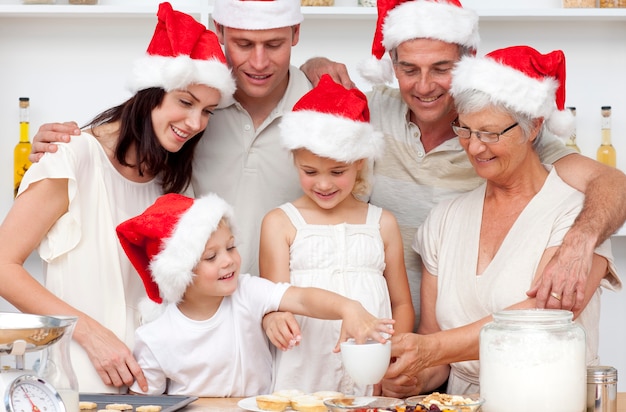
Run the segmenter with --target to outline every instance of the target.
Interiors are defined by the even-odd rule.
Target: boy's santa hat
[[[142,302],[140,308],[145,321],[150,321],[160,313],[164,307],[163,303],[176,303],[180,302],[188,286],[192,283],[194,275],[193,271],[200,259],[208,240],[223,218],[232,229],[233,213],[231,207],[222,199],[213,193],[197,199],[177,194],[167,194],[160,197],[140,215],[119,224],[116,229],[121,245],[142,280],[149,299],[155,303]]]
[[[216,35],[191,16],[173,9],[170,3],[164,2],[159,5],[159,9],[157,14],[158,20],[152,39],[148,47],[146,55],[136,61],[129,84],[130,89],[134,92],[153,87],[160,87],[167,91],[186,88],[189,84],[203,84],[219,90],[221,95],[219,107],[225,107],[233,102],[233,94],[236,88],[234,79],[226,63],[225,57]]]
[[[299,24],[303,21],[303,16],[301,12],[301,4],[300,0],[215,0],[212,15],[214,21],[223,26],[237,29],[248,30],[265,30],[293,26]]]
[[[565,109],[565,91],[566,69],[564,52],[557,50],[544,55],[529,46],[514,46],[493,51],[484,57],[465,57],[458,63],[453,71],[453,77],[450,92],[453,97],[464,91],[480,91],[488,94],[494,105],[502,105],[515,112],[522,113],[532,118],[544,118],[547,129],[561,138],[568,138],[574,130],[575,120],[570,111]]]
[[[464,8],[459,0],[377,0],[378,16],[372,47],[372,57],[359,64],[358,70],[362,77],[374,84],[387,83],[393,81],[393,68],[390,59],[383,59],[385,53],[395,48],[402,43],[409,40],[423,38],[428,38],[464,46],[476,50],[480,41],[478,30],[478,15],[474,11]]]
[[[317,86],[302,97],[293,107],[293,111],[285,114],[280,123],[281,135],[284,146],[290,150],[304,148],[319,156],[336,160],[342,162],[351,163],[361,159],[374,159],[382,154],[384,143],[382,133],[375,131],[369,121],[369,112],[366,96],[357,89],[348,90],[341,85],[334,82],[329,75],[325,74],[321,78]]]

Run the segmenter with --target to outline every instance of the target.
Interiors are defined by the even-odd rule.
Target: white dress
[[[485,185],[451,200],[443,202],[436,206],[419,229],[413,246],[421,256],[425,266],[430,273],[437,276],[437,291],[436,318],[441,329],[445,330],[469,324],[527,298],[526,292],[530,287],[540,259],[545,249],[561,245],[564,236],[581,209],[584,195],[562,181],[552,166],[545,166],[550,172],[542,188],[527,205],[507,234],[495,256],[483,273],[476,274],[479,238],[485,191]],[[587,340],[587,365],[597,364],[601,291],[599,287],[585,309],[575,321],[585,328]],[[448,387],[448,393],[479,393],[479,361],[467,361],[452,364]],[[601,286],[610,289],[619,289],[621,285],[612,257],[610,241],[606,240],[595,252],[608,260],[610,274],[602,281]]]
[[[269,393],[272,373],[272,358],[267,338],[262,327],[262,318],[268,312],[278,310],[282,298],[290,285],[286,283],[277,283],[247,274],[241,274],[238,280],[238,287],[232,295],[224,297],[217,311],[209,320],[197,321],[188,318],[173,304],[169,305],[161,316],[137,329],[135,355],[150,386],[147,394],[158,395],[165,393],[172,395],[187,395],[209,397],[243,397]],[[143,393],[135,383],[131,388],[134,392]]]
[[[25,175],[20,188],[20,194],[33,183],[48,178],[68,179],[69,210],[53,226],[39,245],[38,251],[44,263],[44,282],[47,289],[77,309],[83,311],[109,329],[132,349],[134,340],[134,332],[139,323],[137,304],[146,294],[142,282],[120,246],[115,230],[118,224],[143,212],[162,192],[160,184],[155,180],[145,183],[138,183],[127,180],[113,167],[98,141],[89,134],[84,133],[80,136],[73,138],[70,143],[59,143],[57,153],[46,153],[39,162],[32,165]],[[97,392],[118,393],[120,389],[104,385],[82,348],[73,340],[71,350],[71,360],[78,379],[80,392]]]
[[[317,287],[332,291],[352,299],[360,301],[369,312],[378,317],[391,318],[391,305],[386,281],[383,274],[385,268],[384,247],[379,225],[382,209],[369,204],[366,223],[360,224],[316,225],[308,224],[292,203],[286,203],[280,207],[289,217],[297,232],[290,250],[290,284],[302,287]],[[302,340],[299,346],[285,352],[277,351],[275,362],[275,376],[274,389],[300,389],[308,393],[323,390],[341,391],[345,394],[365,395],[372,393],[372,386],[357,385],[343,369],[340,353],[332,353],[339,338],[341,321],[330,321],[297,316],[302,334]]]

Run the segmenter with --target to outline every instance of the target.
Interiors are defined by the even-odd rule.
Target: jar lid
[[[617,383],[617,372],[616,368],[609,366],[588,366],[587,369],[587,383]]]

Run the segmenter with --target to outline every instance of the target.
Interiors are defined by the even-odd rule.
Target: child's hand
[[[372,339],[381,343],[385,343],[389,335],[394,333],[393,325],[396,321],[392,319],[379,319],[370,314],[359,302],[354,301],[343,317],[340,337],[334,349],[335,354],[340,352],[340,343],[352,338],[358,343],[363,343],[368,339]]]
[[[283,351],[289,350],[298,345],[301,339],[301,334],[299,326],[294,316],[291,312],[269,312],[263,319],[262,324],[266,334],[271,342],[279,349]]]

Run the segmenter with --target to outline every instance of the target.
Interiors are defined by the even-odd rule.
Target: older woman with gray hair
[[[491,320],[491,314],[504,309],[536,308],[535,299],[527,297],[526,292],[539,277],[581,209],[584,195],[565,183],[551,165],[542,164],[533,146],[544,129],[563,138],[572,130],[573,120],[564,109],[565,95],[565,58],[560,50],[544,55],[526,45],[497,50],[483,57],[464,57],[454,69],[451,90],[458,112],[453,128],[476,171],[487,182],[474,190],[436,206],[416,234],[413,247],[421,256],[423,264],[421,291],[421,322],[417,334],[400,334],[392,338],[392,356],[397,358],[388,371],[386,377],[418,386],[424,392],[438,387],[448,379],[448,392],[458,394],[479,392],[479,333],[482,326]],[[585,293],[585,307],[574,314],[587,333],[587,364],[597,364],[600,286],[619,290],[621,284],[616,274],[610,244],[608,240],[596,249]],[[556,292],[550,299],[562,299]]]

